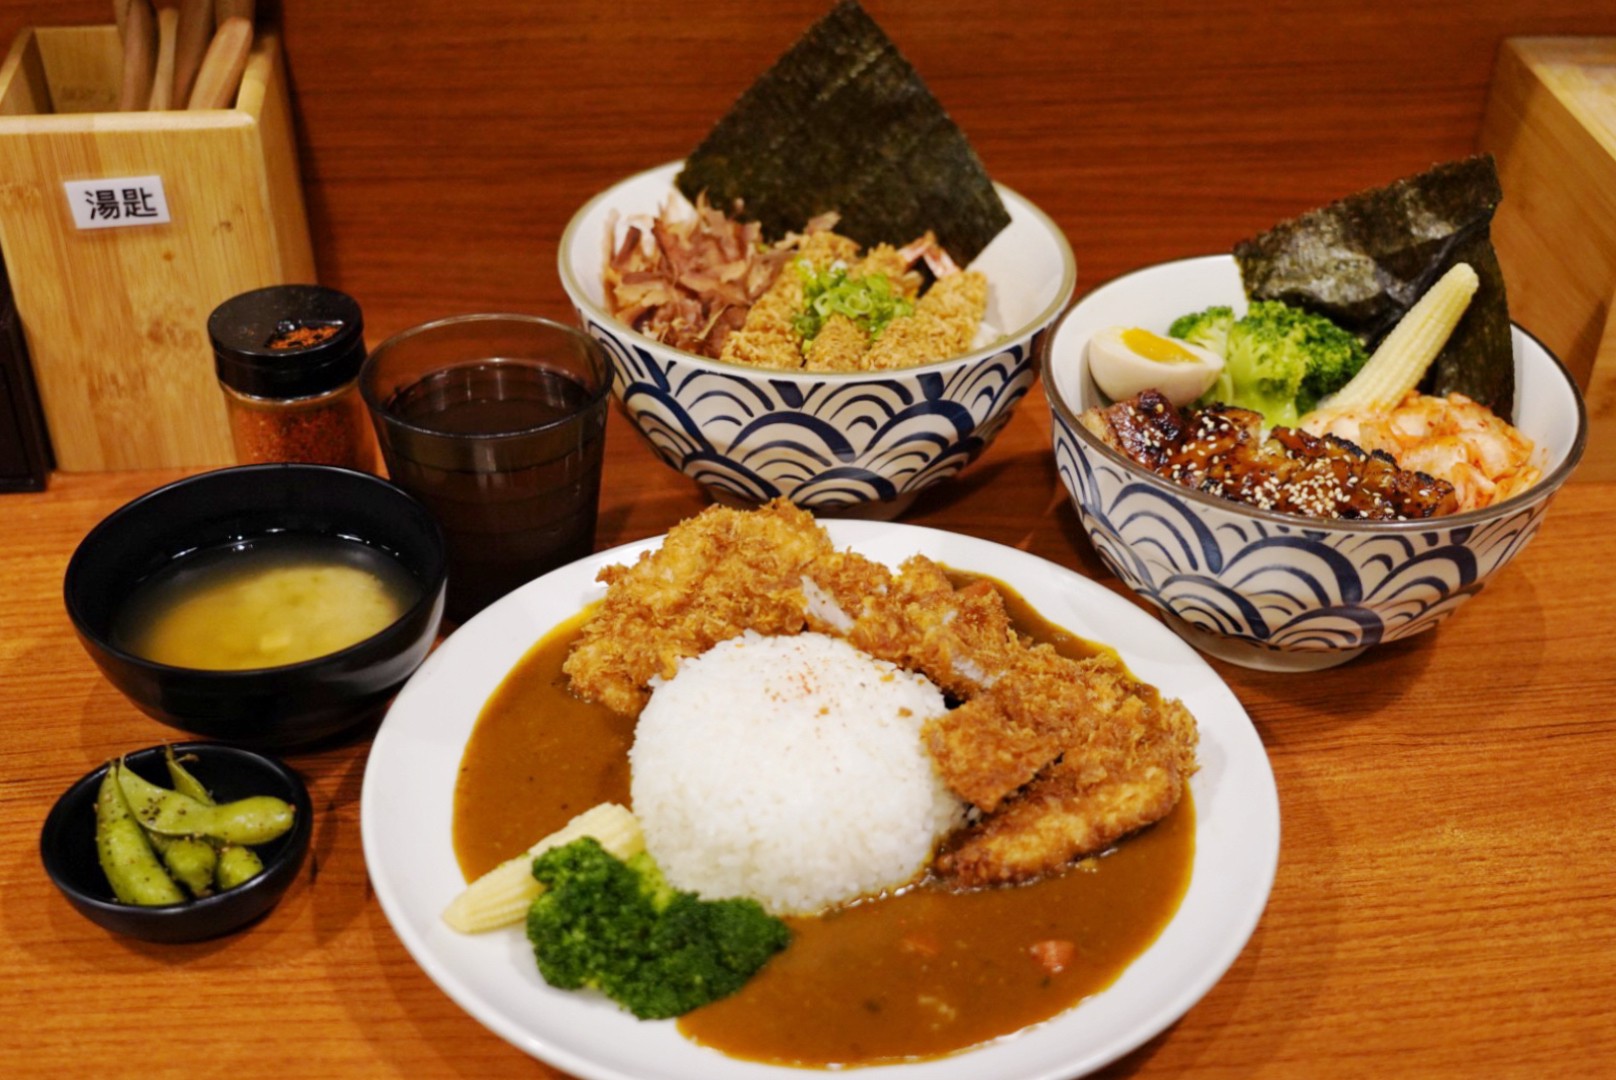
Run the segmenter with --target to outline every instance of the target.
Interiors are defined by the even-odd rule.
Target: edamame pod
[[[291,829],[294,817],[294,808],[284,800],[271,796],[253,796],[212,807],[212,821],[205,831],[207,835],[228,844],[258,845],[276,839]]]
[[[156,906],[184,902],[184,896],[162,866],[148,841],[144,831],[134,817],[123,793],[119,773],[123,771],[118,762],[110,762],[98,791],[96,803],[97,825],[97,847],[100,864],[116,897],[120,902],[148,906]]]
[[[163,790],[127,768],[126,764],[120,759],[118,769],[120,786],[123,791],[126,802],[131,805],[131,812],[134,813],[134,807],[159,796]],[[170,847],[181,839],[148,831],[146,833],[147,840],[160,857],[165,857]]]
[[[153,783],[126,767],[119,768],[119,782],[131,812],[140,824],[153,833],[169,836],[194,836],[203,834],[205,819],[210,807]],[[172,827],[159,829],[152,826],[153,818],[162,813]]]
[[[128,804],[129,810],[139,821],[139,807],[150,799],[154,799],[163,789],[129,768],[121,757],[114,771],[118,777],[118,785],[123,793],[124,804]],[[166,854],[175,841],[175,837],[150,832],[145,835],[145,840],[160,857]]]
[[[162,862],[174,879],[182,883],[192,895],[199,898],[212,893],[219,853],[209,841],[195,837],[168,838],[161,852]]]
[[[165,762],[174,790],[206,805],[213,805],[215,801],[208,790],[176,757],[171,746],[165,746]]]
[[[161,837],[167,846],[185,845],[182,868],[176,868],[174,859],[162,845],[158,846],[170,871],[198,897],[211,893],[215,883],[221,891],[241,883],[262,868],[262,863],[250,850],[219,844],[215,841],[193,838],[174,839],[151,833],[152,838]],[[175,791],[208,806],[216,804],[211,792],[191,773],[174,753],[172,746],[165,745],[165,765]],[[242,851],[256,868],[244,878],[234,866],[241,862]],[[195,760],[195,755],[189,755],[188,760]]]
[[[220,846],[213,879],[220,890],[227,890],[245,883],[262,872],[264,868],[261,859],[250,849],[240,845],[226,845]]]
[[[153,832],[172,836],[199,835],[228,844],[256,845],[276,839],[292,827],[294,810],[289,803],[271,796],[254,796],[209,807],[173,792],[168,792],[153,805],[137,812],[141,824]]]
[[[228,803],[207,805],[178,792],[162,788],[126,769],[121,771],[120,783],[132,811],[139,823],[152,832],[170,836],[203,836],[230,844],[260,844],[275,839],[291,828],[294,810],[286,801],[270,796],[252,796]]]

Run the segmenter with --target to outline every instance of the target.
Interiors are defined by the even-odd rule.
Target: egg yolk
[[[1143,329],[1131,328],[1122,332],[1121,339],[1124,345],[1133,352],[1146,359],[1162,363],[1193,363],[1199,359],[1196,355],[1170,339]]]

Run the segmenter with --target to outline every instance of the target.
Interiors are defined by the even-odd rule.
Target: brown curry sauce
[[[738,1057],[794,1065],[864,1065],[943,1056],[1046,1020],[1112,983],[1170,922],[1187,888],[1194,849],[1194,813],[1188,791],[1169,817],[1060,876],[1017,887],[953,893],[928,880],[891,897],[864,902],[819,917],[789,919],[795,940],[738,994],[686,1015],[678,1023],[688,1038]],[[465,750],[455,796],[454,843],[462,870],[469,881],[601,801],[629,802],[628,753],[634,722],[571,696],[561,665],[587,611],[558,627],[530,651],[488,700]],[[998,583],[1018,631],[1076,658],[1101,648],[1051,625],[1014,591]],[[1050,971],[1049,957],[1064,959],[1060,971]]]

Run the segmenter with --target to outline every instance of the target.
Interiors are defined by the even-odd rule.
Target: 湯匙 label
[[[149,176],[68,181],[63,184],[72,217],[77,228],[83,230],[161,224],[171,221],[161,176]]]

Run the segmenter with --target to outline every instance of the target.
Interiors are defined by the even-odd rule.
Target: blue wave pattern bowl
[[[1156,265],[1124,276],[1085,296],[1059,325],[1043,363],[1044,388],[1052,413],[1057,469],[1094,547],[1108,568],[1133,590],[1163,612],[1169,624],[1203,652],[1243,666],[1271,670],[1314,670],[1346,662],[1371,646],[1429,630],[1449,616],[1524,548],[1541,524],[1553,495],[1576,467],[1586,441],[1586,416],[1579,392],[1559,361],[1520,327],[1513,329],[1517,391],[1515,425],[1538,445],[1544,477],[1529,491],[1491,507],[1443,518],[1404,522],[1321,521],[1256,509],[1184,488],[1135,465],[1105,446],[1077,422],[1078,413],[1106,401],[1089,377],[1085,349],[1092,334],[1110,325],[1126,324],[1163,332],[1176,316],[1222,302],[1243,309],[1239,272],[1230,256],[1211,256]]]
[[[888,517],[899,515],[918,492],[959,472],[990,444],[1034,381],[1041,339],[1069,300],[1075,283],[1075,260],[1061,231],[1030,203],[1006,188],[998,188],[1013,221],[971,265],[987,274],[992,292],[988,320],[1005,331],[1002,340],[964,356],[899,371],[863,373],[793,373],[725,363],[664,346],[618,322],[604,308],[602,273],[609,226],[633,215],[654,215],[665,203],[681,201],[673,186],[677,162],[631,177],[597,196],[574,216],[561,240],[560,275],[586,332],[601,342],[614,368],[614,392],[634,424],[664,462],[705,486],[716,500],[743,506],[783,495],[816,512]]]

